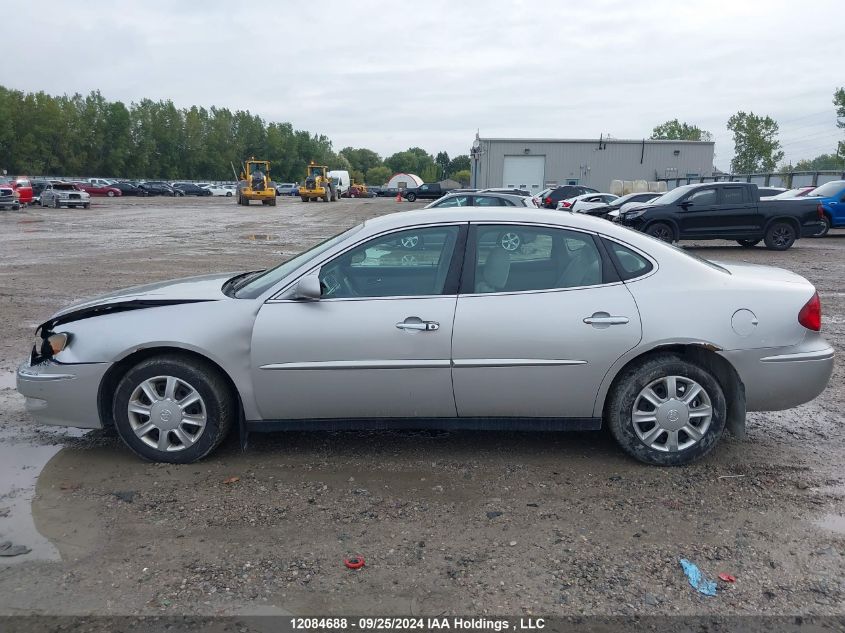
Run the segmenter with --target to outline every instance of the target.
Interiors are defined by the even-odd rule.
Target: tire
[[[766,246],[769,250],[784,251],[790,248],[793,244],[797,237],[795,228],[791,223],[782,221],[776,221],[770,225],[766,231],[764,241]]]
[[[84,209],[89,209],[90,207],[90,202],[88,203],[84,203],[83,206]]]
[[[614,438],[627,454],[644,463],[665,466],[678,466],[697,460],[711,451],[723,433],[726,421],[726,403],[722,387],[710,372],[678,355],[669,353],[655,355],[623,371],[616,379],[605,409],[605,419]],[[702,388],[689,407],[682,403],[683,394],[692,390],[695,386]],[[655,407],[642,394],[648,391],[662,401],[660,407]],[[674,378],[675,398],[665,399]],[[687,433],[686,428],[697,431],[703,428],[698,439]],[[650,408],[655,412],[654,421],[647,420]],[[642,420],[634,424],[635,407]],[[673,435],[677,448],[672,450]],[[706,413],[708,405],[710,414],[708,420]],[[678,407],[670,404],[674,399]],[[690,411],[697,415],[689,417]]]
[[[406,199],[410,202],[415,202],[417,198],[416,194],[412,192],[411,192],[406,195]]]
[[[270,206],[275,206],[277,205],[277,201],[275,197],[274,197],[270,200],[269,205]]]
[[[232,191],[231,193],[230,191],[225,194],[227,198],[228,197],[232,197],[233,196]]]
[[[114,195],[115,195],[113,191],[108,191],[107,194],[108,197],[114,197]]]
[[[308,202],[309,200],[309,198],[307,197],[301,196],[301,201],[304,202]]]
[[[652,224],[646,229],[645,233],[662,241],[669,243],[671,243],[675,241],[674,231],[670,225],[662,222],[657,222]]]
[[[811,237],[818,238],[823,237],[827,235],[831,227],[831,221],[830,217],[826,214],[824,214],[821,220],[822,225],[822,229],[816,234]]]
[[[113,397],[113,416],[117,433],[132,452],[149,461],[183,464],[191,463],[204,458],[222,442],[237,418],[236,400],[228,383],[218,370],[208,363],[174,354],[168,354],[147,359],[134,366],[119,381]],[[203,424],[182,418],[182,410],[174,401],[187,398],[187,394],[196,395],[200,399],[183,410],[198,420],[205,419]],[[147,409],[149,413],[130,412],[130,403],[134,403],[136,411]],[[169,401],[167,389],[173,379],[174,387]],[[138,433],[135,429],[143,430],[144,426],[150,429],[144,433]],[[149,396],[150,388],[154,389],[155,400]],[[161,436],[161,431],[166,429],[165,440]],[[158,446],[168,446],[170,450],[162,450]],[[191,443],[182,443],[183,437]]]
[[[54,205],[53,203],[54,208],[58,209],[61,208],[60,200],[58,197],[54,199]]]
[[[330,198],[330,193],[327,189],[322,198],[323,203],[324,202],[329,202]]]
[[[757,245],[761,240],[759,239],[754,240],[744,239],[736,240],[739,245],[745,248],[751,248]]]

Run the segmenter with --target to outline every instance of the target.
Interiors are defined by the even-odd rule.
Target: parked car
[[[104,187],[114,184],[114,181],[108,179],[100,178],[89,178],[85,181],[91,184]]]
[[[276,190],[277,196],[288,195],[286,196],[298,195],[298,183],[277,183]]]
[[[751,183],[733,182],[718,182],[686,185],[676,188],[650,203],[619,214],[614,220],[626,226],[639,230],[664,241],[725,239],[734,240],[744,247],[751,247],[762,241],[771,250],[787,250],[799,237],[809,237],[818,233],[822,225],[823,210],[821,204],[813,198],[799,198],[788,200],[760,199],[757,186]]]
[[[841,228],[845,227],[845,180],[838,180],[826,183],[812,190],[808,196],[819,200],[822,206],[822,227],[815,237],[822,237],[826,235],[831,228]]]
[[[616,200],[618,196],[607,193],[589,193],[563,200],[558,203],[557,209],[583,213],[593,208],[605,206]]]
[[[586,210],[585,213],[596,217],[611,218],[616,216],[621,210],[633,208],[634,206],[643,204],[651,201],[659,197],[662,193],[648,192],[639,192],[635,193],[630,193],[617,198],[609,204],[596,206]]]
[[[20,204],[24,206],[32,203],[33,199],[33,190],[31,182],[28,177],[21,176],[8,179],[4,184],[11,187],[15,192],[17,198]]]
[[[539,205],[545,208],[552,209],[556,209],[560,201],[589,193],[599,193],[597,190],[587,187],[579,185],[565,185],[550,189],[544,193],[540,199]]]
[[[215,185],[211,184],[204,187],[213,196],[232,197],[234,194],[234,190],[220,185]]]
[[[77,183],[58,182],[51,183],[42,191],[40,199],[40,206],[47,207],[60,208],[64,206],[68,208],[83,208],[88,209],[90,206],[90,195]]]
[[[40,198],[41,194],[46,187],[51,183],[46,180],[32,180],[31,182],[33,195],[32,200],[33,204],[40,204]]]
[[[6,209],[19,210],[21,207],[19,200],[15,193],[14,189],[8,185],[0,185],[0,209]]]
[[[427,205],[425,209],[460,207],[470,206],[483,207],[507,207],[534,208],[531,198],[516,194],[475,191],[470,193],[458,192],[452,192]]]
[[[758,190],[760,198],[767,197],[773,197],[778,195],[787,191],[787,189],[783,187],[778,187],[758,186]]]
[[[129,182],[115,181],[109,186],[120,190],[122,196],[145,196],[149,195],[148,192]]]
[[[419,199],[437,199],[450,192],[450,190],[444,188],[438,183],[425,183],[417,187],[408,188],[402,191],[402,196],[411,203]]]
[[[487,188],[480,190],[481,192],[498,193],[511,194],[523,196],[531,196],[531,193],[529,191],[516,188]]]
[[[158,181],[149,181],[147,182],[138,183],[138,188],[144,191],[148,196],[182,196],[185,194],[166,183]]]
[[[199,197],[210,196],[213,194],[209,190],[198,186],[194,183],[182,182],[177,182],[172,185],[175,190],[180,191],[186,196],[194,196]]]
[[[789,199],[799,197],[805,197],[817,187],[810,184],[810,186],[805,186],[789,189],[771,197],[775,199]]]
[[[17,370],[17,387],[37,422],[90,428],[113,427],[129,449],[146,459],[185,464],[206,457],[237,426],[241,432],[401,427],[458,429],[585,430],[607,427],[625,452],[643,462],[662,465],[686,464],[711,452],[726,428],[743,437],[746,411],[782,410],[811,400],[824,390],[832,373],[834,349],[821,337],[821,305],[815,288],[803,277],[783,269],[742,263],[715,265],[645,235],[589,216],[517,207],[426,210],[374,217],[269,270],[203,276],[133,287],[62,309],[39,326],[30,356]],[[530,251],[509,254],[490,237],[514,229],[534,236]],[[397,245],[408,234],[425,235],[428,247],[411,256]]]
[[[110,185],[96,184],[87,181],[83,182],[75,182],[83,190],[92,196],[98,196],[117,197],[122,195],[122,191],[120,188]]]

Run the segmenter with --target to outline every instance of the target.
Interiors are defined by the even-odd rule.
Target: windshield
[[[361,229],[364,224],[360,224],[334,236],[301,253],[273,268],[267,270],[256,278],[247,277],[247,283],[235,288],[234,297],[239,298],[255,298],[279,282],[296,269],[310,261],[340,242]]]
[[[823,197],[832,197],[838,195],[839,192],[845,189],[845,181],[832,181],[818,187],[812,191],[809,195]]]
[[[678,200],[698,187],[697,185],[687,185],[678,187],[649,202],[649,204],[671,204]]]

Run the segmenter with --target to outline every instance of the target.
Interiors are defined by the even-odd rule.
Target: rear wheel
[[[669,466],[686,464],[707,454],[717,443],[725,427],[726,415],[726,404],[722,387],[709,371],[674,354],[658,354],[626,370],[618,377],[607,404],[605,417],[611,432],[624,451],[633,457],[646,463]]]
[[[738,244],[745,248],[750,248],[755,246],[762,240],[758,239],[754,240],[744,239],[736,240]]]
[[[59,209],[61,206],[60,200],[59,198],[55,198],[54,201],[54,205],[53,203],[54,208]]]
[[[108,197],[114,197],[115,193],[112,191],[108,191],[107,194]]]
[[[309,198],[304,196],[301,196],[301,201],[304,202],[309,202]]]
[[[796,230],[790,222],[776,221],[767,229],[764,240],[766,247],[771,250],[783,251],[789,249],[793,244],[797,237]]]
[[[158,462],[189,463],[202,459],[222,442],[237,417],[235,399],[228,384],[218,371],[208,363],[175,355],[164,355],[142,361],[126,373],[117,386],[113,401],[113,413],[116,429],[121,438],[131,450],[143,458]]]
[[[674,232],[671,226],[662,222],[658,222],[649,226],[645,232],[653,237],[665,242],[671,243],[675,240]]]
[[[818,233],[812,236],[817,238],[826,236],[831,228],[831,221],[830,216],[824,215],[820,221],[822,224],[822,228]]]
[[[416,194],[412,192],[411,192],[406,195],[406,199],[410,202],[414,202],[417,198]]]
[[[270,199],[269,205],[272,206],[276,206],[277,203],[275,195],[274,197]]]

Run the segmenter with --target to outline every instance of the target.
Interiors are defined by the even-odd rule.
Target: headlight
[[[49,336],[46,340],[46,342],[53,356],[57,355],[66,348],[69,340],[69,335],[66,333],[57,333]]]
[[[645,213],[645,209],[637,209],[626,212],[623,217],[626,219],[633,219],[637,218],[641,216]]]

